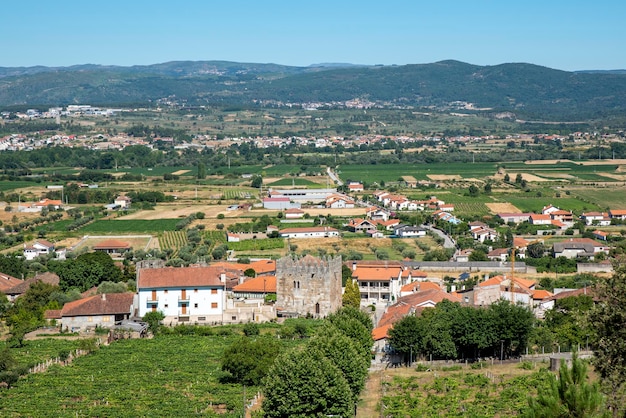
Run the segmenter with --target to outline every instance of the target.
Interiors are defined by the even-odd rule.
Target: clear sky
[[[127,65],[158,63],[177,60],[220,60],[304,66],[317,63],[391,64],[428,63],[446,59],[453,59],[479,65],[493,65],[509,62],[526,62],[564,70],[601,69],[626,69],[626,0],[528,0],[520,1],[496,0],[361,0],[357,1],[327,0],[63,0],[4,0],[0,8],[0,66],[64,66],[80,64]]]

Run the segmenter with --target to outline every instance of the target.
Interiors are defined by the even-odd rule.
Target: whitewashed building
[[[146,313],[160,311],[165,315],[164,324],[187,323],[203,323],[222,322],[224,310],[226,306],[226,275],[222,267],[199,266],[197,267],[163,268],[150,268],[140,269],[137,274],[137,296],[138,316],[143,317]]]

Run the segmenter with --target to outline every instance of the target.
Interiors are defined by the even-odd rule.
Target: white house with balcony
[[[226,275],[222,267],[198,266],[199,267],[161,268],[148,268],[140,269],[137,273],[137,315],[143,317],[146,313],[161,311],[165,316],[163,322],[168,325],[182,323],[205,323],[224,322],[223,314],[226,307]]]

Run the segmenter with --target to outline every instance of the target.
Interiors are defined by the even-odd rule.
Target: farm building
[[[131,245],[127,242],[122,241],[113,239],[109,239],[111,240],[106,240],[94,245],[93,250],[98,251],[104,252],[108,254],[121,254],[128,251],[132,249]]]
[[[65,304],[61,311],[61,325],[62,329],[72,332],[77,331],[82,331],[99,327],[111,328],[117,322],[129,319],[133,311],[133,305],[134,293],[113,293],[111,294],[102,294],[89,297],[70,302]]]
[[[336,228],[320,226],[322,227],[319,227],[287,228],[280,231],[280,236],[287,238],[292,238],[296,239],[301,238],[314,238],[335,237],[339,237],[339,232]]]

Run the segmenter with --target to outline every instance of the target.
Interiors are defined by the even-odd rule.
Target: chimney
[[[226,281],[226,276],[225,272],[221,272],[223,273],[220,273],[220,282],[225,283]]]
[[[353,261],[352,266],[352,270],[355,271],[357,267],[357,265],[356,261]]]
[[[106,301],[106,294],[104,293],[102,294],[101,295],[101,299],[104,301]]]

